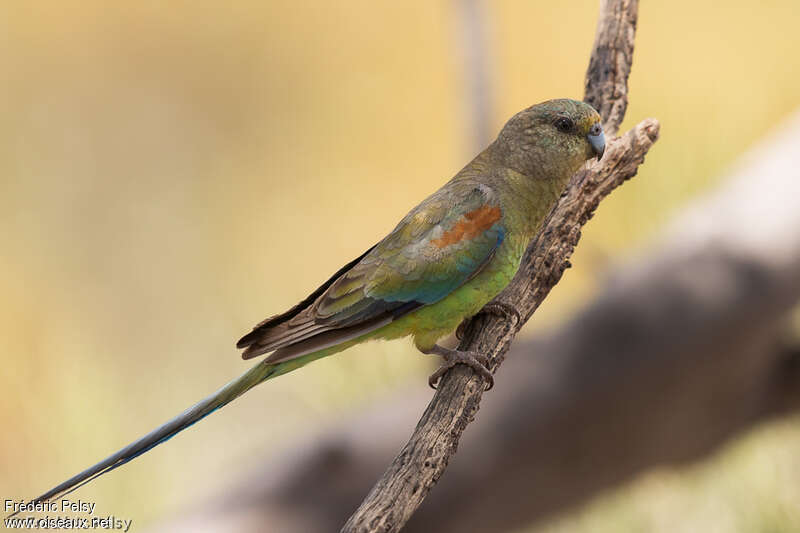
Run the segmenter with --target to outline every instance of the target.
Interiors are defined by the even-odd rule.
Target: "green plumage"
[[[274,352],[248,372],[146,436],[44,494],[37,501],[61,496],[95,477],[126,463],[221,407],[259,383],[371,339],[392,339],[412,335],[417,348],[427,353],[453,352],[436,346],[437,340],[454,330],[462,320],[475,314],[508,284],[517,271],[524,250],[559,197],[570,177],[587,159],[601,154],[604,147],[599,115],[587,104],[571,100],[551,100],[524,110],[510,119],[494,142],[445,185],[412,210],[387,237],[339,271],[301,303],[285,313],[263,321],[237,343],[246,358]]]

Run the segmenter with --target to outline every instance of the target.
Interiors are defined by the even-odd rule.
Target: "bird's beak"
[[[599,123],[595,123],[591,128],[587,137],[587,139],[597,157],[597,161],[601,159],[605,150],[605,136],[602,127]]]

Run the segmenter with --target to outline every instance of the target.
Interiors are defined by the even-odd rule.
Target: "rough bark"
[[[585,81],[585,101],[593,106],[604,118],[604,125],[608,135],[615,135],[624,117],[628,105],[627,82],[631,70],[638,9],[638,0],[626,0],[620,1],[602,0],[594,45]]]
[[[602,198],[635,174],[645,155],[658,136],[659,126],[657,121],[648,118],[621,138],[610,140],[603,161],[589,166],[575,175],[528,250],[516,277],[496,300],[515,309],[518,319],[480,313],[469,327],[458,349],[488,354],[492,372],[499,367],[515,335],[558,281],[569,264],[568,260],[580,236],[580,229],[589,219]],[[401,529],[443,474],[465,428],[475,418],[485,386],[484,379],[466,367],[456,366],[440,380],[439,387],[407,443],[344,526],[342,532],[393,532]],[[618,131],[627,103],[627,79],[631,64],[638,2],[627,0],[604,0],[602,4],[595,46],[587,75],[587,100],[592,101],[601,112],[606,130],[612,133]]]
[[[442,481],[407,525],[405,531],[476,532],[513,530],[576,504],[647,469],[700,459],[765,418],[800,410],[800,343],[783,335],[790,312],[800,301],[800,173],[795,154],[800,150],[800,112],[783,132],[764,141],[723,184],[722,188],[680,213],[663,238],[639,254],[640,258],[614,269],[601,291],[582,311],[549,336],[515,345],[514,353],[498,376],[498,385],[483,403],[483,409]],[[430,393],[422,386],[402,391],[347,423],[339,420],[274,457],[236,487],[229,487],[193,511],[164,524],[160,531],[273,532],[335,531],[375,480],[415,422]]]

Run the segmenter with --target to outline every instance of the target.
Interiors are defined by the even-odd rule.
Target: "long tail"
[[[331,354],[335,350],[323,350],[291,361],[275,364],[267,364],[262,361],[238,378],[230,382],[216,392],[192,406],[179,415],[137,440],[108,457],[51,489],[37,498],[32,502],[41,502],[53,499],[60,499],[90,481],[121,466],[167,440],[230,402],[260,383],[269,379],[297,369],[311,361]],[[17,512],[8,516],[13,517]]]

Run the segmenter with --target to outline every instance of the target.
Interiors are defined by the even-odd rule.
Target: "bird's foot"
[[[445,361],[441,367],[429,377],[429,386],[434,389],[437,389],[437,384],[442,376],[451,368],[458,364],[463,364],[468,366],[487,381],[486,391],[490,390],[493,386],[494,380],[492,373],[488,370],[488,358],[484,355],[477,352],[463,351],[445,348],[435,344],[430,350],[423,352],[427,354],[438,355],[443,357]]]
[[[495,315],[504,318],[509,321],[514,323],[514,325],[520,324],[522,321],[521,316],[516,308],[509,304],[492,301],[485,305],[479,312],[480,313],[494,314]]]
[[[522,322],[521,317],[517,309],[510,305],[505,303],[492,301],[488,303],[482,308],[478,312],[475,316],[482,314],[493,314],[509,321],[516,325]],[[456,330],[456,338],[461,341],[466,333],[466,329],[474,316],[462,321]]]
[[[457,328],[455,334],[457,339],[460,341],[464,338],[467,329],[473,317],[469,317],[462,320],[462,321]]]

